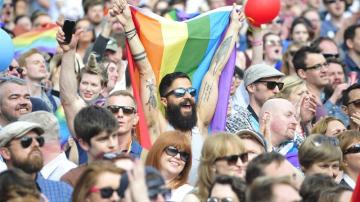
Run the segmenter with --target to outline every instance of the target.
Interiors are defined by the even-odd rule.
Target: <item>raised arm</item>
[[[261,27],[255,27],[250,25],[253,33],[252,50],[252,58],[251,65],[253,65],[258,64],[263,62],[263,35]]]
[[[63,106],[68,126],[72,135],[75,136],[74,128],[73,123],[75,116],[81,108],[85,107],[86,105],[77,92],[78,88],[78,84],[75,71],[75,55],[77,42],[80,34],[82,30],[77,30],[75,34],[73,34],[70,44],[64,44],[65,37],[64,33],[60,27],[57,34],[57,40],[60,46],[63,51],[62,62],[60,73],[60,79],[59,83],[62,106]],[[61,22],[57,23],[62,26]]]
[[[141,85],[140,90],[142,103],[147,123],[151,132],[152,141],[155,141],[156,137],[160,134],[161,130],[161,126],[165,125],[166,121],[164,117],[160,111],[158,105],[157,94],[158,90],[156,82],[156,78],[146,54],[144,47],[140,40],[135,27],[133,20],[132,20],[130,8],[126,1],[127,0],[115,0],[111,12],[116,15],[118,19],[124,28],[126,37],[128,41],[132,54],[140,73],[140,79]]]
[[[209,70],[205,75],[202,82],[199,95],[198,105],[198,113],[200,124],[204,125],[201,127],[206,127],[209,125],[215,111],[216,105],[218,98],[218,84],[220,75],[226,64],[229,58],[238,37],[238,33],[241,27],[241,23],[244,19],[244,14],[240,11],[236,10],[235,5],[231,13],[231,17],[230,24],[224,38],[219,47],[215,53],[212,59]]]

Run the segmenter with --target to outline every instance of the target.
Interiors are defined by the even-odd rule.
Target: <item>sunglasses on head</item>
[[[283,90],[282,89],[284,85],[284,83],[280,82],[270,81],[266,81],[258,80],[260,81],[256,81],[256,83],[266,83],[267,88],[270,90],[274,90],[276,87],[277,86],[279,90]]]
[[[355,100],[348,103],[348,105],[353,104],[354,104],[355,107],[360,108],[360,99],[356,100]]]
[[[357,145],[354,145],[347,149],[346,150],[344,153],[344,155],[349,154],[351,154],[360,153],[360,144],[355,144]]]
[[[171,146],[167,146],[169,147],[165,148],[165,153],[170,156],[174,157],[178,155],[176,154],[180,154],[180,159],[185,162],[187,162],[189,158],[189,153],[183,151],[179,151],[176,147]]]
[[[248,153],[240,153],[242,154],[234,155],[226,156],[217,158],[215,161],[223,160],[227,161],[227,164],[230,165],[236,165],[237,162],[239,158],[240,158],[243,163],[247,162],[248,160]]]
[[[215,197],[211,197],[207,199],[207,202],[233,202],[233,199],[229,197],[221,198]]]
[[[159,194],[161,194],[165,200],[166,201],[170,200],[171,196],[172,192],[171,194],[171,189],[165,188],[160,188],[158,192],[152,195],[149,195],[149,199],[152,201],[156,201],[157,197],[158,199]]]
[[[113,194],[113,192],[116,192],[119,196],[118,189],[114,189],[110,187],[99,188],[93,187],[88,191],[91,193],[95,193],[100,192],[100,194],[103,199],[107,199],[111,197]]]
[[[34,138],[37,141],[39,145],[41,147],[43,146],[45,142],[44,137],[40,136],[35,137],[35,138],[30,137],[26,136],[20,138],[20,143],[21,145],[24,149],[29,147],[32,143]]]
[[[108,108],[107,109],[111,111],[112,113],[117,114],[120,110],[121,109],[123,113],[123,114],[128,115],[135,113],[136,111],[134,107],[127,106],[111,105],[106,107]]]
[[[173,94],[174,95],[179,98],[185,96],[186,92],[188,92],[192,97],[196,96],[196,89],[191,87],[189,88],[178,88],[171,91],[167,93],[166,93],[164,97],[167,97]]]
[[[325,144],[329,144],[335,146],[339,146],[339,141],[338,139],[334,137],[330,137],[323,135],[319,135],[318,137],[314,139],[312,143],[313,143],[313,145],[317,147],[321,146]]]

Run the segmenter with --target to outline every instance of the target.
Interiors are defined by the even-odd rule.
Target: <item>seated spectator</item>
[[[314,36],[314,31],[313,33],[311,22],[307,19],[303,17],[299,17],[294,19],[290,28],[290,34],[289,38],[293,41],[291,42],[298,43],[309,44],[312,40]]]
[[[194,188],[188,184],[187,184],[189,172],[191,167],[192,158],[191,149],[191,144],[189,138],[184,134],[179,131],[171,131],[161,134],[160,136],[154,143],[149,151],[145,165],[153,167],[160,171],[166,183],[166,187],[172,190],[172,196],[170,201],[181,202],[185,195],[191,191]]]
[[[265,202],[263,201],[272,202],[297,202],[301,201],[301,197],[298,192],[298,191],[291,182],[288,177],[262,177],[255,180],[249,187],[246,194],[246,201],[257,202]]]
[[[306,176],[302,184],[299,192],[303,200],[301,201],[306,202],[313,202],[318,201],[319,196],[322,191],[327,189],[328,188],[332,188],[337,186],[337,184],[333,179],[333,178],[327,175],[319,173],[315,174]]]
[[[342,121],[339,119],[331,116],[327,116],[322,118],[317,122],[316,122],[311,131],[311,134],[320,134],[328,136],[336,136],[340,133],[346,130],[346,128]]]
[[[193,202],[206,201],[209,195],[209,189],[214,181],[216,176],[222,174],[231,176],[244,177],[245,171],[243,167],[245,162],[247,162],[247,155],[244,151],[244,147],[242,141],[237,137],[231,134],[225,133],[220,133],[208,137],[205,141],[203,147],[202,147],[200,163],[198,171],[198,177],[197,186],[194,191],[189,194],[185,196],[184,201]]]
[[[282,42],[280,36],[276,34],[272,33],[268,33],[263,36],[264,59],[264,63],[268,65],[277,69],[280,69],[279,62],[282,58],[282,50],[283,52],[282,46]]]
[[[301,43],[293,43],[289,45],[287,49],[283,55],[282,59],[282,63],[281,72],[285,74],[286,75],[297,75],[295,70],[294,65],[292,61],[293,59],[294,54],[295,56],[296,51],[300,49],[300,48],[305,45]]]
[[[344,35],[344,42],[345,46],[347,49],[344,60],[345,65],[346,73],[354,72],[358,73],[356,75],[357,83],[360,83],[360,68],[359,70],[360,62],[360,56],[358,53],[359,47],[360,49],[360,44],[355,42],[360,36],[360,24],[355,24],[350,26],[345,30]]]
[[[16,168],[12,168],[14,169],[7,170],[1,173],[0,174],[0,201],[18,201],[35,202],[39,202],[41,197],[40,193],[33,179],[28,175],[21,170]]]
[[[336,1],[330,0],[323,0],[323,4],[325,5],[326,10],[329,14],[328,19],[324,20],[321,26],[320,35],[323,36],[327,36],[331,38],[334,38],[336,33],[342,25],[344,17],[343,15],[345,11],[345,1],[341,1],[335,0]]]
[[[214,182],[211,187],[209,193],[209,197],[207,201],[208,202],[230,201],[235,202],[245,202],[245,198],[246,186],[245,182],[242,179],[225,175],[221,175],[217,177],[216,177]]]
[[[299,189],[303,179],[302,174],[285,159],[281,154],[274,152],[264,153],[258,156],[251,161],[249,163],[246,170],[246,181],[247,185],[251,185],[255,179],[262,176],[281,177],[285,176],[290,178],[293,184]]]
[[[328,175],[334,179],[339,175],[340,169],[340,165],[342,161],[342,152],[337,138],[324,136],[319,134],[312,134],[305,139],[304,143],[300,146],[298,155],[300,164],[301,164],[301,169],[304,171],[305,175],[309,175],[317,173],[320,173]]]
[[[360,129],[360,84],[356,83],[355,83],[343,91],[342,103],[342,107],[344,111],[344,112],[349,118],[349,129],[359,131]]]
[[[352,194],[352,190],[350,188],[343,186],[339,185],[341,186],[337,186],[329,188],[326,189],[321,192],[319,198],[318,197],[318,202],[346,202],[351,201]]]
[[[239,131],[235,134],[242,140],[245,150],[245,154],[246,152],[248,155],[248,162],[246,162],[245,165],[245,170],[247,163],[249,162],[257,156],[267,151],[267,146],[266,141],[260,133],[246,129],[244,129]]]
[[[340,142],[340,147],[343,153],[343,159],[342,166],[344,173],[342,179],[339,183],[350,188],[354,191],[360,170],[360,160],[359,162],[360,154],[360,133],[359,131],[349,130],[350,131],[345,131],[339,134],[338,138]]]
[[[75,202],[81,202],[86,201],[90,202],[111,201],[119,201],[120,197],[118,194],[118,190],[120,186],[120,181],[123,170],[117,167],[110,162],[103,161],[99,161],[91,164],[85,169],[75,186],[72,201]]]
[[[312,32],[314,33],[314,38],[318,37],[320,34],[321,22],[320,15],[318,9],[311,8],[307,8],[309,9],[304,10],[301,15],[303,17],[310,21],[311,25]]]

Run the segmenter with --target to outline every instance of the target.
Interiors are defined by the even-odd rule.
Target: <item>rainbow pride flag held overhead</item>
[[[37,49],[42,52],[50,53],[54,54],[56,51],[57,43],[56,38],[56,34],[58,29],[57,25],[49,25],[48,27],[39,29],[22,34],[14,38],[13,37],[13,41],[15,52],[15,58],[19,57],[24,53],[34,48]]]
[[[201,85],[202,79],[209,68],[213,56],[222,39],[223,35],[226,31],[230,20],[230,14],[232,7],[225,7],[207,12],[189,20],[181,22],[174,21],[151,13],[146,13],[136,7],[131,7],[133,20],[141,41],[146,51],[149,60],[155,73],[158,85],[162,77],[169,73],[179,71],[187,73],[191,78],[193,87],[199,91]],[[230,85],[234,69],[235,59],[235,48],[230,59],[222,74],[219,84],[219,98],[216,111],[213,120],[211,128],[214,130],[224,130],[225,126]],[[141,106],[139,99],[138,106]],[[136,88],[134,91],[136,97]],[[140,143],[143,144],[140,137]],[[142,124],[140,117],[140,125]]]

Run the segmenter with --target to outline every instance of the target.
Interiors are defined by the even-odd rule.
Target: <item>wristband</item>
[[[263,41],[261,40],[253,40],[255,41],[251,41],[251,45],[254,46],[262,46],[263,45]]]

